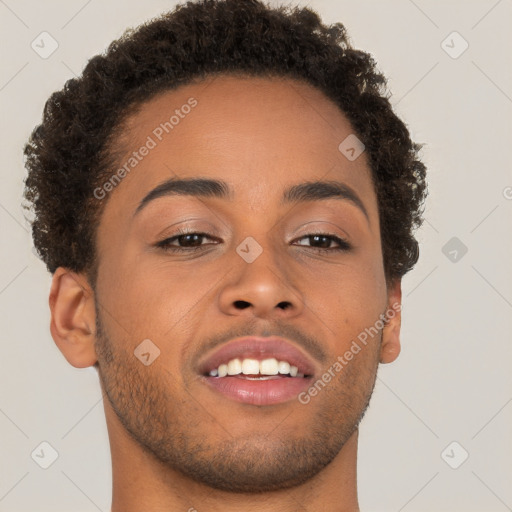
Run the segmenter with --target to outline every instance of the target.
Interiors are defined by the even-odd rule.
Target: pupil
[[[194,241],[197,242],[201,237],[201,235],[193,234],[182,235],[182,240],[183,238],[185,239],[185,243],[187,243],[187,238],[192,237],[196,240]],[[196,244],[191,244],[194,245],[198,245]]]
[[[327,246],[324,242],[324,244],[321,244],[325,247],[323,248],[329,248],[330,242],[330,241],[327,237],[323,236],[315,235],[312,238],[316,241],[318,241],[318,239],[322,239],[327,242]]]

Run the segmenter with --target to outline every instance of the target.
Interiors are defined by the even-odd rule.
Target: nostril
[[[240,309],[245,309],[249,307],[250,307],[250,303],[246,301],[240,300],[238,300],[234,302],[235,307],[236,307]],[[288,301],[281,301],[277,306],[282,309],[284,310],[289,308],[292,304]]]
[[[245,309],[251,305],[249,303],[245,301],[238,300],[234,303],[236,307],[241,309]]]

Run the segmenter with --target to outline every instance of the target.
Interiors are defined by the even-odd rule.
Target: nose
[[[236,254],[233,271],[229,273],[229,282],[222,288],[219,299],[221,309],[225,314],[270,319],[289,319],[301,314],[304,304],[301,290],[296,286],[301,276],[293,275],[293,271],[284,254],[267,246],[255,260],[249,263]]]

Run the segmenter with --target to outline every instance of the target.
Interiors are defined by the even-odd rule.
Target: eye
[[[314,234],[309,234],[302,237],[296,240],[301,240],[308,239],[310,243],[310,247],[320,252],[324,252],[328,253],[334,251],[349,251],[352,247],[350,243],[346,240],[335,235],[324,233],[318,233]],[[333,241],[339,246],[337,247],[332,247],[330,246]],[[308,247],[307,245],[301,244],[297,244],[299,245]],[[319,247],[312,245],[317,243]]]
[[[206,238],[213,241],[217,240],[206,233],[181,230],[178,233],[155,244],[158,247],[170,252],[193,252],[206,246],[212,244],[206,244],[200,243]],[[298,245],[305,247],[309,247],[318,252],[331,253],[334,251],[349,251],[352,247],[346,240],[335,235],[324,233],[315,233],[306,235],[296,240],[309,240],[309,245],[299,243]],[[335,247],[331,247],[333,241],[339,246]]]
[[[208,244],[202,244],[201,242],[205,237],[211,240],[215,239],[204,233],[187,231],[185,230],[180,230],[177,234],[172,237],[164,239],[156,244],[156,246],[170,252],[192,252]],[[183,245],[177,245],[173,242],[177,242]]]

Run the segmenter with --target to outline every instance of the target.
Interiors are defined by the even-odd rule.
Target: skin
[[[343,113],[315,87],[290,79],[247,78],[223,75],[158,95],[143,105],[122,127],[126,156],[141,146],[154,129],[192,96],[199,103],[108,195],[97,233],[99,265],[95,289],[84,275],[61,267],[54,274],[50,296],[52,337],[70,364],[81,369],[98,363],[114,470],[112,512],[144,510],[294,511],[298,510],[357,511],[356,461],[358,425],[373,391],[378,364],[394,361],[400,352],[400,311],[306,406],[295,399],[273,406],[257,406],[231,401],[203,384],[195,366],[206,347],[219,346],[236,337],[247,335],[282,335],[313,358],[318,379],[349,349],[354,339],[401,299],[401,281],[385,282],[377,202],[365,153],[351,162],[338,149],[338,144],[354,131]],[[141,199],[161,182],[175,176],[225,179],[234,190],[232,199],[170,195],[153,200],[134,216]],[[350,186],[364,203],[369,219],[352,202],[335,198],[279,205],[285,187],[311,180],[335,180]],[[213,235],[195,243],[206,247],[195,252],[174,254],[154,245],[184,227]],[[334,234],[352,243],[352,250],[318,253],[314,247],[337,247],[336,242],[316,242],[305,235],[317,233]],[[149,338],[161,353],[148,367],[133,355],[135,347]],[[247,236],[254,238],[264,251],[250,264],[235,251]],[[180,245],[194,246],[188,237]]]

